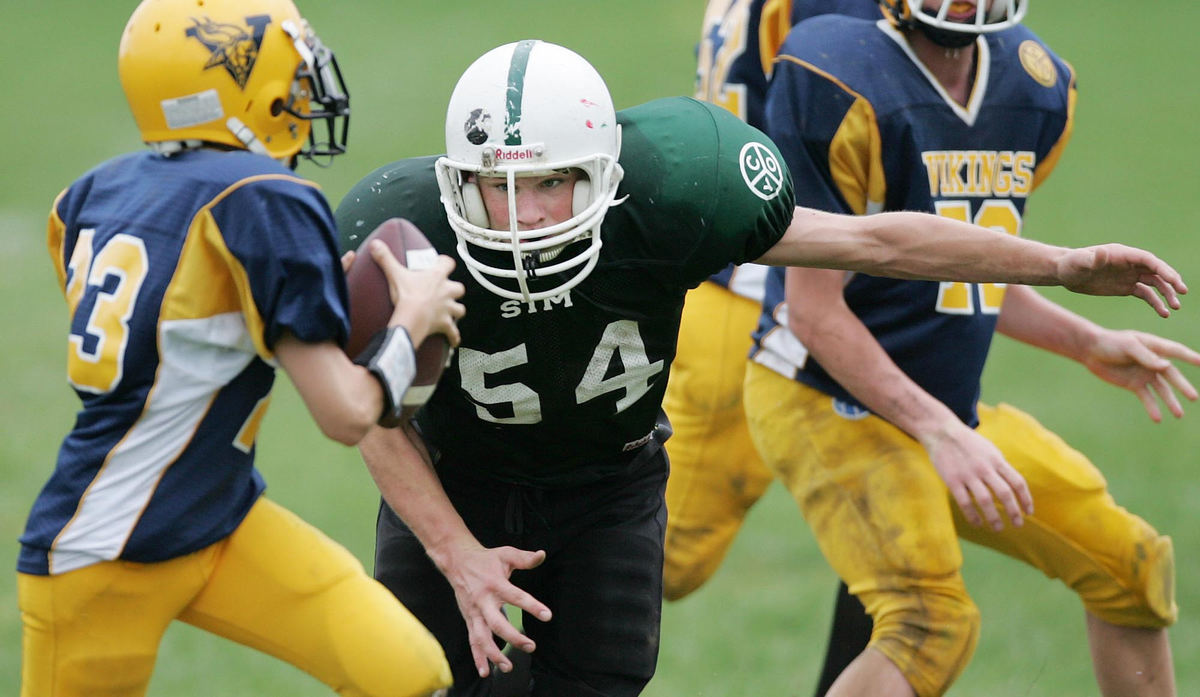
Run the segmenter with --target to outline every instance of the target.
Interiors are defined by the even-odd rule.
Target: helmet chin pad
[[[915,28],[936,45],[946,49],[960,49],[975,43],[980,34],[945,29],[918,22]]]
[[[464,217],[472,224],[480,227],[491,228],[490,220],[478,186],[474,181],[461,183],[461,191]],[[572,197],[572,215],[577,216],[587,209],[591,201],[591,194],[590,181],[582,176],[575,182]]]

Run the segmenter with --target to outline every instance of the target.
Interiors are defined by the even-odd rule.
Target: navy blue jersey
[[[768,81],[777,52],[791,27],[805,19],[825,14],[838,14],[873,19],[882,17],[877,0],[710,0],[706,9],[701,39],[697,47],[696,97],[725,108],[756,128],[763,128],[763,109]],[[757,302],[762,300],[766,268],[755,264],[730,265],[712,276],[711,280]]]
[[[710,0],[706,10],[701,39],[697,47],[696,97],[726,108],[743,120],[758,128],[763,128],[762,116],[767,84],[778,49],[792,27],[805,19],[825,14],[839,14],[870,19],[880,19],[881,13],[877,0]]]
[[[232,533],[264,488],[253,464],[254,442],[274,378],[272,347],[285,331],[305,341],[343,341],[348,331],[346,296],[331,211],[319,189],[269,158],[240,151],[195,150],[168,158],[148,152],[122,156],[94,168],[59,195],[50,216],[48,245],[70,313],[66,371],[82,407],[59,452],[55,470],[34,503],[22,540],[18,570],[35,574],[61,573],[102,560],[161,561],[198,550]]]
[[[797,205],[856,215],[886,210],[922,210],[1019,235],[1027,198],[1052,170],[1071,132],[1075,92],[1072,68],[1052,54],[1030,30],[1019,26],[978,39],[975,82],[966,106],[955,103],[913,55],[903,37],[885,22],[826,15],[797,25],[782,48],[768,96],[766,122],[796,179]],[[952,408],[963,421],[974,426],[981,373],[1004,296],[1003,285],[903,281],[855,273],[843,289],[846,301],[900,368],[924,389]],[[755,361],[860,407],[786,329],[782,269],[772,269],[754,351]]]
[[[462,341],[432,398],[417,416],[427,441],[450,461],[471,467],[474,473],[514,482],[558,486],[594,480],[624,469],[654,429],[675,348],[684,294],[723,265],[759,258],[781,238],[794,214],[791,182],[768,138],[721,109],[689,98],[669,98],[617,112],[623,135],[619,161],[625,173],[616,198],[622,202],[609,210],[600,229],[603,243],[596,268],[577,286],[557,297],[531,303],[504,299],[483,288],[460,261],[453,277],[466,285],[466,315],[459,323]],[[458,258],[455,235],[447,223],[434,174],[434,158],[419,158],[386,165],[360,181],[340,204],[335,215],[348,248],[356,247],[375,226],[391,216],[410,219],[440,252]],[[753,166],[770,159],[774,180],[769,191],[754,183],[747,166]]]

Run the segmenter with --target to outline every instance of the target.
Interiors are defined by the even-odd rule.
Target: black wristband
[[[378,422],[380,426],[391,428],[401,425],[404,408],[403,398],[416,373],[416,365],[413,345],[405,327],[389,327],[374,334],[362,352],[354,359],[354,363],[365,367],[380,383],[383,389],[384,407]]]

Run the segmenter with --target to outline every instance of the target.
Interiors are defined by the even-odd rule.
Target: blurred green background
[[[116,47],[133,2],[82,0],[0,1],[0,71],[8,101],[0,114],[0,326],[7,328],[0,349],[0,555],[10,570],[0,574],[0,693],[15,694],[19,683],[20,625],[12,567],[28,505],[46,477],[77,404],[64,380],[64,308],[44,246],[45,215],[56,192],[97,161],[140,146],[116,78]],[[1028,211],[1026,235],[1069,246],[1116,241],[1147,247],[1174,263],[1200,290],[1200,257],[1192,248],[1200,217],[1195,198],[1200,179],[1200,51],[1192,33],[1200,23],[1200,4],[1184,0],[1149,3],[1080,3],[1033,0],[1027,20],[1081,74],[1078,119],[1073,144]],[[325,170],[303,164],[299,172],[321,183],[334,205],[363,174],[394,158],[440,152],[445,104],[457,76],[477,55],[498,44],[532,36],[561,43],[585,55],[606,77],[619,109],[659,96],[690,93],[702,0],[454,3],[437,0],[301,0],[301,8],[325,42],[335,49],[354,98],[350,153]],[[836,583],[789,498],[776,486],[754,511],[724,567],[702,591],[665,609],[659,672],[645,694],[654,697],[810,694],[822,653]],[[1180,695],[1200,694],[1200,529],[1193,504],[1200,499],[1200,407],[1182,422],[1152,424],[1133,396],[1102,383],[1075,364],[1028,349],[998,338],[985,379],[985,400],[1019,404],[1097,461],[1118,501],[1175,538],[1181,620],[1172,630]],[[1080,603],[1060,585],[1008,560],[967,545],[966,577],[984,615],[983,633],[974,660],[951,692],[962,697],[1095,695]],[[341,541],[370,566],[377,495],[355,451],[324,441],[283,378],[260,439],[259,460],[273,497]],[[326,688],[287,665],[177,623],[166,635],[150,695],[325,695]],[[1181,314],[1164,322],[1135,300],[1083,298],[1050,289],[1048,296],[1107,325],[1144,329],[1200,347],[1200,298],[1192,296]],[[1200,371],[1189,367],[1187,375],[1200,384]]]

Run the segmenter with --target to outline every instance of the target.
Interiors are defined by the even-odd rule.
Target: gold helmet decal
[[[192,17],[193,26],[186,29],[186,36],[197,39],[212,53],[204,69],[224,67],[240,88],[244,89],[257,60],[266,27],[270,22],[270,15],[256,15],[245,18],[246,28],[232,24],[215,22],[206,16],[202,21]]]

